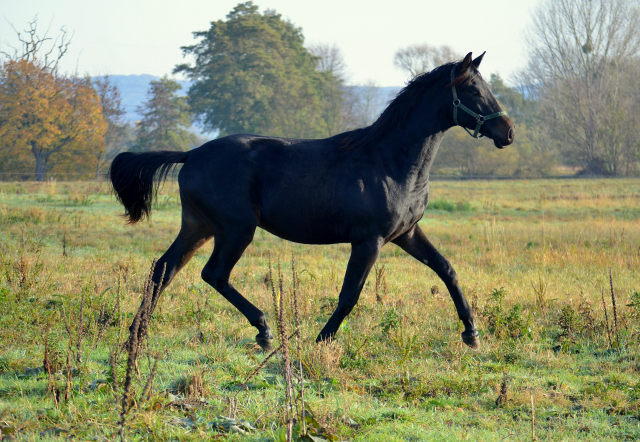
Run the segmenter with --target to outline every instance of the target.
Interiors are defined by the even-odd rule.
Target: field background
[[[432,183],[432,201],[420,225],[435,245],[452,262],[478,318],[482,347],[471,351],[460,340],[461,327],[443,283],[431,271],[391,244],[385,247],[356,307],[331,345],[318,346],[313,342],[336,303],[349,253],[349,245],[309,246],[288,243],[260,230],[232,274],[232,283],[266,314],[275,333],[271,286],[268,281],[269,259],[281,265],[284,297],[291,298],[291,256],[298,274],[305,398],[316,422],[318,439],[361,441],[484,440],[532,440],[532,400],[535,408],[535,436],[540,440],[640,440],[640,220],[640,180],[575,180],[440,181]],[[125,342],[153,258],[161,256],[179,231],[180,209],[176,183],[167,183],[161,192],[150,222],[127,226],[107,183],[29,183],[0,183],[0,426],[5,440],[114,440],[117,433],[126,354],[120,356],[114,376],[121,389],[116,394],[109,358]],[[134,387],[137,403],[127,416],[126,440],[282,440],[284,416],[284,389],[281,357],[274,357],[243,387],[246,378],[266,357],[254,343],[255,330],[231,305],[199,278],[213,246],[211,242],[202,248],[164,293],[153,316]],[[138,401],[156,357],[160,356],[149,400]],[[616,308],[614,314],[610,284],[610,270]],[[235,418],[238,426],[230,427],[228,416]]]

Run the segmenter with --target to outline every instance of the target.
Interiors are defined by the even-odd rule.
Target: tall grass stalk
[[[611,297],[612,301],[612,305],[614,320],[614,325],[616,334],[616,338],[617,346],[620,347],[620,340],[618,324],[618,317],[617,313],[616,300],[613,286],[612,273],[611,267],[609,270],[609,277]]]
[[[294,315],[295,325],[298,363],[300,396],[300,400],[301,408],[300,412],[302,425],[302,434],[307,435],[306,420],[306,415],[304,391],[304,376],[302,362],[301,335],[300,318],[298,304],[298,298],[299,280],[296,271],[294,255],[292,254],[291,262],[292,272],[292,289],[294,308]]]
[[[608,315],[607,308],[604,295],[604,289],[601,290],[601,295],[603,307],[605,318],[605,323],[607,334],[609,344],[609,348],[613,348],[612,340],[611,336],[610,325]]]

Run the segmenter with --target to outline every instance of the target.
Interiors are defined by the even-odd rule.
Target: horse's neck
[[[441,110],[415,114],[402,130],[389,136],[382,145],[389,175],[396,180],[418,187],[425,187],[429,177],[429,173],[436,154],[445,132],[450,126],[442,114]]]

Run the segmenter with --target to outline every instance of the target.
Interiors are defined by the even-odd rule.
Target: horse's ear
[[[468,70],[471,65],[472,61],[472,54],[470,51],[465,57],[462,62],[460,69],[460,74],[464,73]]]
[[[477,68],[479,68],[480,65],[484,56],[486,53],[486,51],[480,55],[480,56],[473,60],[473,65]]]

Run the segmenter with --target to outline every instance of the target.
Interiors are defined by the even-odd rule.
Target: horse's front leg
[[[332,338],[334,337],[345,317],[350,313],[357,303],[361,292],[367,277],[378,256],[381,247],[384,241],[380,238],[374,240],[357,244],[352,244],[352,249],[341,291],[339,297],[338,306],[320,333],[317,338],[317,342]]]
[[[478,331],[475,326],[473,312],[467,301],[459,284],[457,274],[446,258],[432,245],[418,225],[416,224],[414,228],[392,241],[419,261],[428,266],[442,279],[446,286],[454,303],[460,319],[463,322],[465,329],[461,336],[464,343],[473,348],[479,348],[480,344]]]

